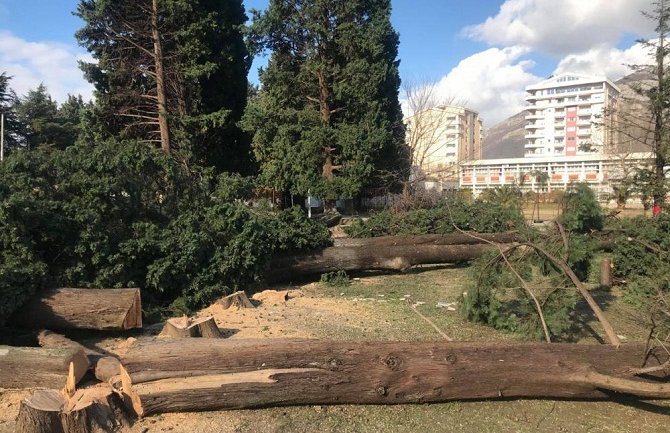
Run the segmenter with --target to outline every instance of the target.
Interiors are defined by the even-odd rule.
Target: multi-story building
[[[449,181],[458,182],[458,168],[461,162],[482,159],[482,123],[477,112],[459,106],[441,105],[415,113],[406,119],[407,142],[412,154],[412,161],[415,177],[422,181]]]
[[[602,153],[615,139],[608,125],[616,114],[619,94],[620,92],[616,85],[605,77],[590,77],[567,73],[554,76],[537,84],[526,87],[527,115],[525,157],[541,158],[555,156],[575,157],[574,156]]]

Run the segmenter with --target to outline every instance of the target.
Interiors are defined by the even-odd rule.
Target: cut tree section
[[[44,387],[60,389],[66,385],[70,371],[70,365],[73,365],[73,375],[75,383],[79,382],[89,369],[89,361],[84,351],[79,348],[41,348],[0,346],[0,388],[17,389],[39,387]]]
[[[44,292],[38,297],[31,300],[14,314],[8,323],[17,327],[37,329],[45,328],[50,329],[125,330],[142,327],[142,318],[140,290],[135,288],[125,289],[82,289],[61,288]]]
[[[136,343],[122,359],[123,392],[129,397],[138,415],[183,411],[197,411],[311,404],[391,404],[437,402],[456,400],[525,397],[560,398],[608,398],[608,390],[648,396],[651,390],[657,397],[670,398],[669,385],[632,379],[629,369],[646,364],[657,365],[665,360],[664,356],[645,357],[645,346],[628,345],[617,348],[601,345],[517,343],[511,344],[448,342],[421,343],[399,342],[341,342],[310,340],[170,340]]]

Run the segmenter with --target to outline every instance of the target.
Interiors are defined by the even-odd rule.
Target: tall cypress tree
[[[248,138],[235,126],[243,114],[247,92],[247,74],[251,60],[242,36],[246,16],[240,0],[81,0],[76,14],[85,21],[85,25],[77,34],[77,38],[93,55],[97,62],[82,65],[88,79],[95,85],[98,107],[95,111],[109,133],[159,143],[161,147],[188,163],[193,160],[230,171],[244,171],[249,164],[250,154]]]
[[[272,52],[268,67],[260,73],[262,88],[248,108],[245,118],[245,127],[254,133],[252,147],[261,167],[261,179],[270,187],[298,194],[318,194],[325,198],[353,197],[365,187],[378,182],[384,172],[398,171],[402,160],[397,153],[403,150],[402,116],[398,95],[400,82],[398,68],[398,37],[390,22],[390,0],[272,0],[265,14],[256,13],[252,30],[256,46]]]

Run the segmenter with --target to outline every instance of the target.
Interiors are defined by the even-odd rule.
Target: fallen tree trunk
[[[82,350],[87,356],[90,364],[90,368],[94,373],[97,379],[103,382],[107,382],[119,375],[119,362],[117,358],[86,347],[77,342],[73,341],[62,335],[46,330],[41,330],[37,335],[37,339],[40,346],[46,348],[69,348]]]
[[[82,289],[60,288],[41,293],[41,296],[30,301],[15,313],[8,322],[17,327],[36,329],[46,328],[51,329],[125,330],[142,327],[142,317],[140,293],[139,289]]]
[[[420,244],[415,245],[410,243],[379,247],[372,247],[363,245],[331,247],[316,251],[287,256],[276,257],[272,259],[267,278],[271,282],[288,280],[299,276],[315,275],[342,270],[346,271],[365,270],[386,270],[405,271],[415,265],[422,264],[454,263],[476,259],[493,247],[485,244],[459,245]]]
[[[138,416],[179,411],[195,411],[311,404],[388,404],[438,402],[469,399],[523,397],[606,398],[608,390],[640,395],[670,398],[670,385],[631,379],[630,368],[644,365],[657,365],[668,357],[645,357],[645,346],[629,345],[618,348],[602,345],[590,345],[521,343],[511,344],[449,342],[336,342],[313,340],[191,340],[137,343],[122,359],[123,392],[128,395]]]
[[[333,241],[333,247],[357,247],[382,248],[391,246],[406,245],[471,245],[484,244],[486,239],[486,241],[504,244],[518,242],[522,240],[518,232],[508,232],[488,234],[473,233],[477,236],[477,238],[458,232],[444,234],[434,234],[407,236],[389,236],[366,238],[340,238]]]
[[[37,387],[45,387],[59,389],[66,385],[70,369],[70,364],[73,365],[73,374],[75,383],[81,380],[88,370],[90,364],[84,351],[79,348],[44,348],[0,346],[0,388],[17,389]]]

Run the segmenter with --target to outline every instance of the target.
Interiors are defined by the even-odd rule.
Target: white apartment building
[[[527,116],[525,151],[525,157],[534,158],[542,158],[554,156],[572,157],[576,156],[602,153],[604,148],[615,139],[607,126],[615,117],[620,91],[616,85],[605,77],[591,77],[567,73],[554,76],[537,84],[526,87]]]
[[[459,106],[441,105],[414,114],[405,119],[406,127],[406,140],[412,154],[413,171],[416,177],[422,180],[442,180],[458,182],[458,167],[462,162],[476,160],[481,158],[482,123],[477,112]]]

